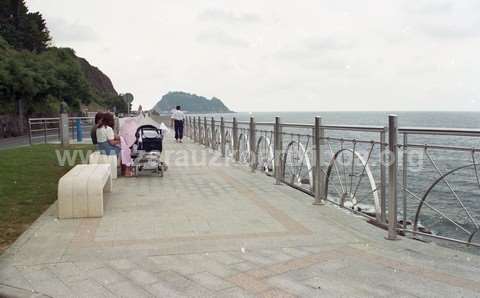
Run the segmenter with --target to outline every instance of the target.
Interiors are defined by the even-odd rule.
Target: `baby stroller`
[[[136,140],[133,146],[131,147],[132,157],[134,165],[134,175],[137,176],[143,172],[157,173],[162,178],[167,168],[166,166],[160,159],[163,148],[163,134],[161,130],[152,125],[145,125],[138,128],[135,135]]]

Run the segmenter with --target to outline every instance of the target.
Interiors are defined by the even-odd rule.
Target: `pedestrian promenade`
[[[404,238],[394,242],[385,240],[386,232],[370,225],[363,220],[331,205],[314,206],[312,198],[289,187],[274,185],[274,180],[261,173],[251,173],[248,167],[224,161],[215,153],[193,143],[176,144],[170,139],[165,142],[165,158],[170,166],[164,177],[121,178],[115,181],[113,194],[106,194],[105,217],[97,219],[56,220],[54,205],[0,258],[0,292],[21,295],[41,294],[52,297],[386,297],[480,297],[480,257]]]

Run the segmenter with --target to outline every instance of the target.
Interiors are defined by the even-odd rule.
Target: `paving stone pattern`
[[[386,297],[480,297],[480,259],[473,255],[407,239],[392,242],[384,240],[385,232],[368,224],[362,219],[332,206],[314,206],[312,198],[286,186],[275,186],[272,179],[260,173],[252,173],[246,166],[223,161],[218,155],[190,142],[179,145],[167,140],[165,157],[170,167],[164,178],[154,177],[122,178],[115,182],[113,193],[105,195],[105,217],[96,219],[56,220],[54,205],[34,223],[0,259],[0,295],[62,297]]]

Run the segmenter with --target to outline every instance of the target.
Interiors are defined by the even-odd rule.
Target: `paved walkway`
[[[178,144],[168,142],[166,156],[171,167],[164,177],[121,178],[114,183],[114,192],[106,197],[106,214],[102,219],[56,220],[53,205],[0,259],[0,291],[29,296],[32,291],[55,297],[295,297],[480,297],[480,258],[474,256],[407,239],[392,242],[384,240],[385,232],[368,224],[364,220],[332,206],[313,206],[311,197],[285,186],[275,186],[272,179],[260,173],[251,173],[247,167],[225,163],[215,155],[192,143]]]
[[[0,150],[28,146],[29,144],[29,140],[28,136],[21,136],[19,137],[0,138]]]

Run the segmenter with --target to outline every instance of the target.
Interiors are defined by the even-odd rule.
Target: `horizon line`
[[[471,113],[480,112],[480,108],[479,110],[397,110],[394,109],[390,110],[316,110],[312,111],[298,110],[285,111],[277,110],[269,110],[251,111],[245,110],[235,111],[228,113],[224,113],[220,112],[208,113],[211,114],[220,114],[243,113],[305,113],[328,112],[441,112],[439,113],[446,112],[466,112]]]

